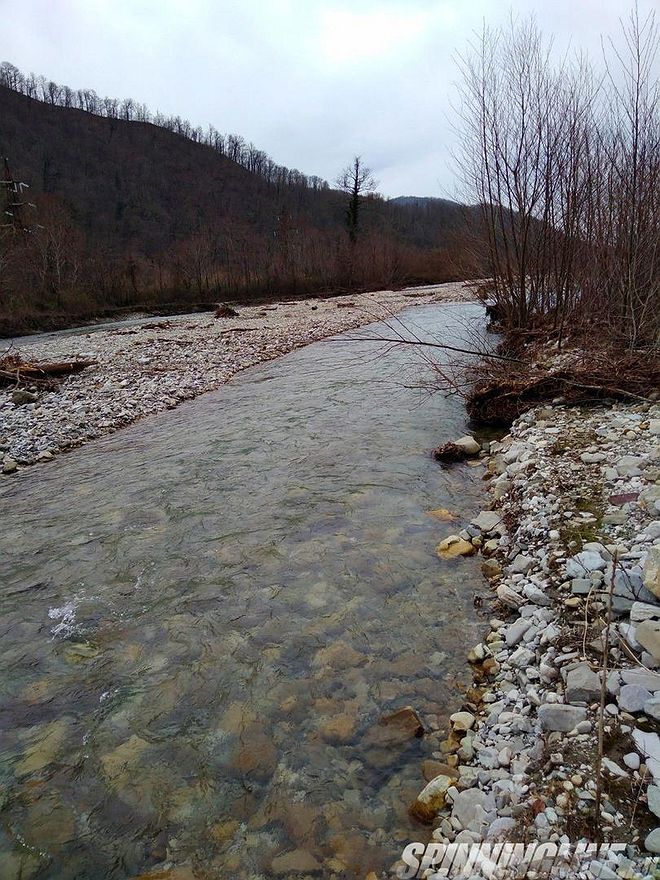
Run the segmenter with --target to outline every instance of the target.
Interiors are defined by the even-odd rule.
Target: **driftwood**
[[[93,360],[85,360],[81,359],[73,361],[36,363],[25,361],[18,355],[8,355],[0,359],[0,387],[15,386],[22,384],[34,384],[39,385],[51,383],[69,375],[77,373],[97,363]]]

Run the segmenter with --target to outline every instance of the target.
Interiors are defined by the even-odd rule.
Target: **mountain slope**
[[[77,223],[92,236],[153,253],[206,224],[225,219],[249,223],[258,231],[270,228],[280,194],[262,179],[211,148],[151,124],[104,118],[76,109],[46,105],[0,86],[0,154],[8,156],[13,173],[31,185],[32,191],[53,194],[70,207]],[[289,192],[284,199],[307,207],[311,195],[320,224],[341,222],[341,212],[337,197],[329,198],[311,191],[294,200]]]

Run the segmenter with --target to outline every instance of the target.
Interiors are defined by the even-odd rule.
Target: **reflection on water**
[[[478,579],[474,560],[438,561],[433,547],[449,528],[425,512],[443,505],[470,516],[478,502],[480,469],[441,470],[427,454],[432,446],[465,431],[465,415],[459,402],[429,399],[404,386],[406,370],[417,370],[410,348],[377,359],[369,344],[318,343],[239,376],[231,385],[2,483],[0,662],[0,877],[100,880],[138,877],[160,866],[157,877],[246,878],[313,875],[361,878],[396,861],[404,844],[426,834],[408,818],[406,807],[422,785],[420,761],[434,750],[433,736],[386,744],[373,734],[381,714],[410,703],[430,726],[443,726],[455,698],[454,675],[463,676],[465,649],[472,636],[472,595]],[[408,320],[443,333],[448,340],[460,339],[459,319],[481,320],[477,306],[427,306],[408,312]]]

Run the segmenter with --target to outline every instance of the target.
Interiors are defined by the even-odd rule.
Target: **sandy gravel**
[[[0,470],[9,475],[22,466],[51,459],[57,453],[113,431],[148,414],[175,407],[179,403],[220,386],[243,369],[277,357],[316,340],[381,319],[412,305],[473,299],[471,287],[459,282],[441,285],[397,291],[380,291],[349,298],[318,299],[242,308],[238,317],[217,319],[210,313],[164,318],[147,318],[132,322],[24,338],[0,344],[0,357],[9,349],[19,352],[25,360],[40,362],[90,358],[98,362],[81,373],[67,378],[55,392],[32,389],[38,397],[32,402],[22,402],[12,389],[0,390]]]

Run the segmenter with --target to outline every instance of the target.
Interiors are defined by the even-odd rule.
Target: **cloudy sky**
[[[220,131],[241,133],[280,163],[331,180],[356,152],[372,167],[386,196],[405,194],[453,197],[457,192],[452,166],[452,108],[456,98],[456,53],[461,51],[484,20],[491,24],[503,23],[510,15],[535,15],[542,30],[555,35],[559,48],[570,46],[600,53],[600,35],[618,31],[618,17],[629,9],[627,0],[437,0],[187,0],[1,0],[0,59],[76,88],[89,86],[102,95],[135,98],[155,110],[187,117],[194,125],[213,123]],[[639,0],[642,13],[655,5],[654,0]]]

